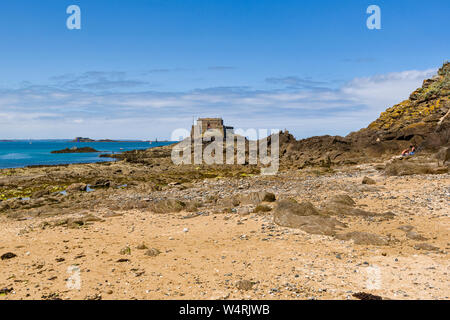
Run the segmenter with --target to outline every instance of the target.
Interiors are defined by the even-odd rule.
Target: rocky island
[[[50,153],[54,154],[58,154],[73,153],[94,153],[101,152],[91,147],[84,147],[80,148],[76,147],[71,147],[73,148],[67,148],[60,150],[53,151]]]

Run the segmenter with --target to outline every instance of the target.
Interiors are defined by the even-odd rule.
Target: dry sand
[[[251,177],[236,182],[245,185],[242,192],[247,192],[261,181],[278,196],[289,195],[300,201],[307,200],[320,207],[322,201],[337,193],[349,193],[361,209],[377,212],[391,211],[396,215],[395,219],[379,221],[354,217],[338,218],[348,225],[348,231],[364,231],[389,237],[393,240],[388,246],[360,245],[326,236],[309,234],[300,230],[281,227],[273,224],[271,213],[258,214],[226,213],[206,208],[198,209],[203,214],[187,219],[190,213],[155,214],[146,209],[138,210],[116,211],[114,217],[104,217],[109,211],[101,209],[85,211],[103,219],[75,229],[59,226],[42,227],[42,221],[54,222],[56,217],[44,218],[34,217],[20,222],[1,215],[0,256],[10,251],[18,256],[0,261],[0,288],[13,289],[0,295],[0,299],[218,299],[355,299],[351,294],[363,291],[391,299],[449,299],[450,293],[448,250],[450,246],[449,228],[450,224],[449,212],[450,175],[418,175],[406,177],[386,177],[368,167],[359,169],[356,174],[334,174],[309,178],[294,174],[280,174],[277,178]],[[183,192],[193,193],[214,189],[228,180],[208,179]],[[415,231],[427,239],[422,241],[408,239],[404,231],[397,229],[403,225],[412,225]],[[418,250],[413,247],[422,242],[438,247],[438,251]],[[160,250],[157,256],[146,256],[147,249],[137,249],[140,244]],[[373,186],[361,185],[362,175],[369,175],[378,183]],[[131,196],[132,190],[123,190],[123,196]]]

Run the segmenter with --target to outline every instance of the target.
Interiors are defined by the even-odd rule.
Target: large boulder
[[[341,205],[352,206],[356,205],[356,203],[349,195],[343,194],[333,196],[330,200],[330,203],[340,204]]]
[[[281,226],[300,229],[311,234],[334,235],[336,231],[336,227],[345,227],[345,225],[334,218],[328,217],[320,214],[320,211],[309,202],[296,203],[296,202],[289,200],[280,200],[278,203],[273,215],[274,224],[275,223]]]
[[[279,217],[283,217],[288,215],[303,216],[319,215],[320,213],[318,209],[313,206],[310,202],[306,202],[298,203],[292,200],[286,199],[287,200],[282,200],[278,202],[276,208],[276,212]]]
[[[337,195],[333,196],[330,200],[325,203],[322,212],[323,214],[341,216],[349,216],[372,217],[381,217],[384,219],[388,219],[394,216],[392,213],[388,213],[380,214],[363,210],[355,207],[356,203],[350,196],[343,194],[341,195]]]

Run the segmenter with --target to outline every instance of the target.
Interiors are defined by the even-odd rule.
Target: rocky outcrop
[[[280,154],[282,162],[282,166],[302,168],[309,166],[317,166],[328,167],[334,164],[351,164],[365,162],[374,158],[396,155],[400,154],[403,149],[407,148],[411,145],[415,145],[419,151],[436,152],[439,148],[450,146],[450,63],[446,62],[432,79],[424,80],[422,87],[414,91],[408,99],[388,109],[367,127],[356,132],[351,133],[345,137],[335,136],[317,136],[297,141],[288,131],[280,132]]]
[[[320,211],[309,202],[298,203],[291,200],[280,200],[273,215],[273,221],[277,224],[281,226],[293,228],[298,228],[310,234],[333,235],[336,233],[336,227],[345,227],[345,224],[342,223],[334,218],[328,217],[320,214]]]
[[[58,150],[50,152],[53,154],[57,154],[72,153],[95,153],[100,151],[90,147],[84,147],[80,148],[76,147],[71,147],[73,148],[66,148],[62,150]]]
[[[398,150],[411,144],[418,146],[420,150],[435,150],[443,146],[448,146],[450,142],[450,63],[446,62],[438,71],[437,75],[430,79],[424,80],[422,87],[414,91],[408,99],[388,109],[384,112],[366,128],[351,134],[347,138],[351,140],[354,145],[369,148],[372,153],[385,153],[394,152],[398,153]]]

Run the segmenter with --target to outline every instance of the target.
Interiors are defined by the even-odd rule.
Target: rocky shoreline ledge
[[[57,150],[50,152],[53,154],[59,154],[76,153],[96,153],[101,152],[93,148],[89,147],[83,147],[79,148],[77,147],[74,147],[70,148],[66,148],[61,150]]]

